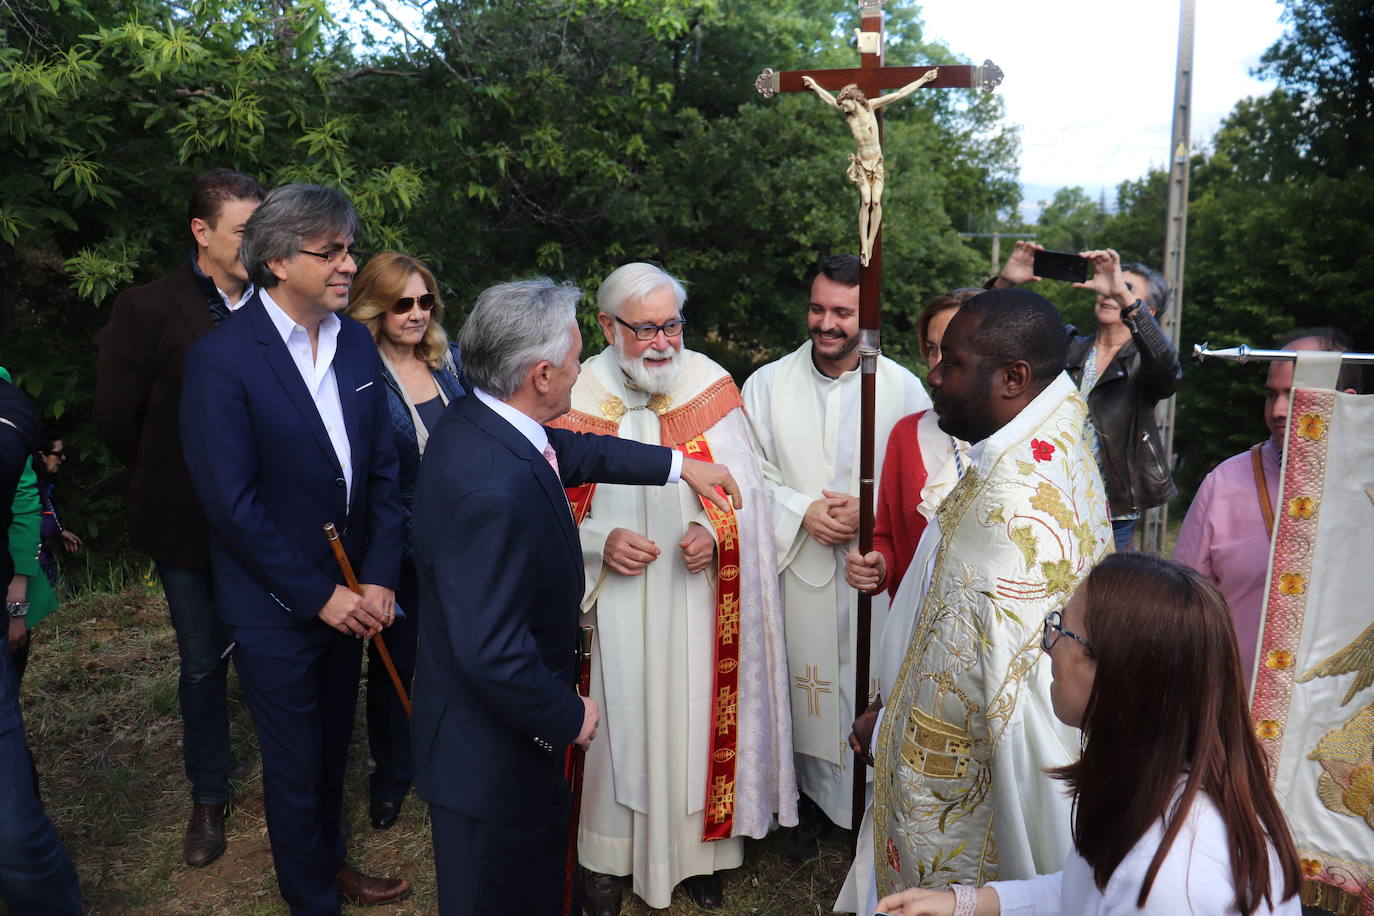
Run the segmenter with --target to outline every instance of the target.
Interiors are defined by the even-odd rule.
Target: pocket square
[[[375,383],[372,381],[370,381],[355,389],[355,393],[361,391],[368,387],[372,386]]]

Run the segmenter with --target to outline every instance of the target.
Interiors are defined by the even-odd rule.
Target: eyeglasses
[[[65,460],[65,455],[64,450],[54,450],[52,451],[43,451],[42,453],[46,456],[59,458],[57,459]]]
[[[1044,652],[1049,652],[1061,634],[1077,641],[1091,654],[1092,648],[1091,644],[1084,638],[1062,627],[1062,613],[1058,611],[1051,611],[1046,617],[1044,622],[1041,645]]]
[[[438,302],[434,293],[427,293],[417,297],[403,297],[397,299],[391,308],[392,312],[398,315],[402,315],[411,311],[416,304],[425,312],[431,311]]]
[[[632,331],[636,339],[640,341],[650,341],[656,338],[659,332],[670,338],[680,336],[685,325],[685,320],[681,318],[672,320],[660,325],[649,324],[639,325],[632,325],[617,316],[615,320]]]
[[[346,258],[351,258],[356,262],[362,258],[361,252],[352,246],[347,248],[332,248],[324,252],[317,252],[304,249],[298,249],[299,253],[307,254],[329,264],[339,264]]]

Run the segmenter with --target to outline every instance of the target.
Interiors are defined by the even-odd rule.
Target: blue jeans
[[[229,779],[230,745],[227,693],[228,660],[223,656],[230,642],[213,602],[209,569],[197,569],[158,563],[157,569],[168,602],[171,619],[177,637],[180,660],[178,692],[183,728],[183,755],[186,774],[192,785],[192,802],[217,805],[228,804],[231,798]]]
[[[76,871],[35,790],[18,697],[18,681],[11,659],[7,632],[0,640],[0,897],[13,913],[64,916],[83,913]]]
[[[1111,520],[1113,532],[1115,552],[1121,552],[1129,549],[1138,519]]]
[[[409,789],[413,778],[410,721],[376,649],[376,642],[369,639],[366,690],[367,727],[370,752],[376,767],[369,780],[371,801],[401,804]],[[384,641],[405,689],[411,691],[416,664],[418,625],[418,586],[414,564],[403,561],[400,579],[396,593],[397,602],[406,615],[384,631]]]

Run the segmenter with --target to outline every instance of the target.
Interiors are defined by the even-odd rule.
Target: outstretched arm
[[[887,105],[908,97],[918,89],[936,78],[939,71],[937,67],[928,71],[916,80],[889,94],[869,99],[869,110],[877,110]]]
[[[843,112],[835,98],[827,91],[818,85],[812,77],[803,75],[802,80],[803,84],[806,88],[810,89],[831,107],[839,111]]]

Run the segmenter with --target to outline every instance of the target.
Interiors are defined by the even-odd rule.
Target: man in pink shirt
[[[1264,416],[1272,437],[1263,443],[1223,461],[1202,482],[1182,524],[1173,555],[1175,561],[1189,565],[1213,581],[1228,601],[1237,636],[1243,670],[1252,684],[1275,508],[1280,486],[1280,465],[1286,433],[1294,366],[1290,360],[1269,363]],[[1347,351],[1351,348],[1345,334],[1333,328],[1315,328],[1292,331],[1279,342],[1278,349]],[[1346,364],[1341,368],[1336,387],[1353,393],[1359,387],[1359,366]]]

